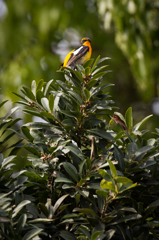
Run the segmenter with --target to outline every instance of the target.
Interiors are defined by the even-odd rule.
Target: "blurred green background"
[[[64,59],[65,55],[72,49],[78,46],[81,38],[86,37],[91,38],[93,51],[92,57],[95,58],[99,55],[102,57],[109,57],[112,59],[107,61],[108,69],[113,71],[105,76],[105,81],[114,83],[115,87],[110,88],[110,92],[120,112],[124,114],[128,107],[132,105],[134,118],[135,123],[152,112],[155,116],[148,121],[148,128],[153,129],[158,126],[159,104],[158,94],[159,68],[159,0],[85,0],[81,1],[73,0],[58,0],[60,1],[38,0],[34,1],[28,0],[0,0],[0,102],[9,98],[10,102],[5,108],[11,108],[11,102],[19,100],[12,92],[19,93],[22,85],[30,86],[31,81],[43,79],[47,82],[51,79],[60,79],[62,76],[56,71],[58,67]],[[21,115],[20,110],[17,114]],[[23,115],[24,121],[27,121]],[[8,110],[4,108],[4,112]],[[1,116],[5,114],[0,113]]]

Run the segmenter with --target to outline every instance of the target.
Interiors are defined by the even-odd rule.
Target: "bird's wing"
[[[67,66],[69,66],[73,63],[74,63],[84,55],[85,55],[88,50],[89,52],[89,47],[87,46],[83,46],[83,45],[79,47],[73,51],[68,61]]]

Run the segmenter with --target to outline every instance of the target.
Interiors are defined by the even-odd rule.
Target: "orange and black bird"
[[[60,65],[64,67],[69,67],[73,69],[75,69],[77,63],[78,64],[83,65],[84,63],[90,59],[92,52],[91,42],[90,38],[82,38],[80,46],[79,46],[75,49],[73,50],[69,53],[68,54],[65,58],[64,62]]]

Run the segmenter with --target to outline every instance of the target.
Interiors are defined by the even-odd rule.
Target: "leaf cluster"
[[[114,112],[115,107],[110,95],[106,90],[110,84],[103,85],[103,76],[107,73],[106,66],[97,66],[105,60],[98,57],[95,61],[91,59],[83,66],[78,65],[76,70],[65,68],[61,70],[65,76],[65,80],[50,80],[47,84],[42,80],[37,83],[33,80],[31,88],[23,87],[21,91],[23,95],[17,95],[22,99],[18,103],[22,105],[25,113],[40,118],[42,122],[33,122],[22,125],[20,132],[15,132],[25,141],[16,144],[16,149],[23,147],[29,151],[27,158],[31,163],[18,173],[12,173],[12,167],[11,162],[14,156],[10,156],[4,160],[1,154],[1,173],[0,183],[3,187],[0,196],[2,209],[1,216],[0,233],[3,238],[10,239],[32,239],[37,236],[41,239],[85,239],[89,240],[102,239],[116,239],[133,240],[158,239],[159,235],[158,228],[158,204],[159,185],[158,162],[158,130],[156,138],[145,139],[146,130],[142,130],[142,125],[152,116],[150,116],[133,126],[132,108],[129,108],[123,117],[119,112]],[[7,175],[8,170],[11,174]]]

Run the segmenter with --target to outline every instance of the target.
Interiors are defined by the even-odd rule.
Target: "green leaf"
[[[41,99],[44,98],[44,93],[40,90],[39,89],[36,93],[36,98],[38,103],[41,104]]]
[[[99,136],[100,137],[114,142],[115,141],[113,137],[112,137],[110,133],[106,132],[106,130],[98,129],[90,129],[92,130],[88,130],[86,131],[90,134],[93,134],[95,136]]]
[[[133,125],[132,111],[132,107],[129,107],[126,112],[125,115],[125,119],[127,127],[129,131],[129,133]]]
[[[39,235],[39,232],[40,234],[43,230],[44,229],[36,228],[34,229],[33,229],[27,232],[22,239],[23,240],[30,240],[34,238],[35,236]]]
[[[83,66],[79,64],[76,64],[76,69],[77,67],[78,72],[80,72],[84,74],[85,70]]]
[[[73,127],[77,127],[77,122],[73,119],[64,119],[66,120],[62,121],[62,124],[68,126],[70,126],[72,128]]]
[[[119,219],[109,224],[112,225],[118,224],[122,222],[136,220],[141,218],[143,217],[139,214],[130,214],[130,215],[123,217],[122,217]]]
[[[97,237],[100,235],[101,235],[102,231],[97,231],[93,233],[91,237],[91,240],[94,240],[101,239]]]
[[[146,210],[153,207],[158,207],[159,205],[159,200],[157,200],[153,202],[149,205],[147,207],[145,210]]]
[[[98,195],[102,198],[104,199],[102,200],[105,200],[108,194],[108,192],[104,190],[96,190],[97,195]]]
[[[69,196],[69,194],[65,194],[67,195],[64,195],[57,200],[53,208],[53,214],[55,214],[55,213],[64,200],[65,198]]]
[[[79,168],[79,174],[81,178],[82,178],[84,166],[86,166],[86,163],[87,159],[86,159],[80,163]]]
[[[82,225],[80,227],[80,231],[83,233],[84,237],[87,237],[87,239],[91,240],[91,236],[88,230],[89,230],[86,226]]]
[[[84,62],[84,66],[83,64],[84,68],[91,67],[94,61],[94,59],[90,58],[92,59],[89,59],[85,64]]]
[[[92,67],[91,72],[93,72],[93,71],[97,65],[100,58],[100,54],[96,59]]]
[[[72,211],[74,212],[78,211],[83,213],[87,215],[91,214],[92,215],[98,217],[96,213],[90,208],[76,208]]]
[[[147,145],[152,146],[154,146],[156,141],[154,138],[151,138],[147,140]]]
[[[80,72],[76,71],[75,72],[76,77],[81,81],[79,82],[84,82],[84,80]]]
[[[102,66],[98,68],[94,71],[92,73],[93,76],[99,72],[109,66],[107,65],[103,66]]]
[[[12,92],[12,93],[25,101],[27,100],[22,96],[16,93]]]
[[[145,118],[140,122],[136,124],[133,128],[132,132],[134,132],[138,130],[147,120],[153,116],[154,115],[150,115]]]
[[[99,169],[98,171],[106,181],[114,183],[112,184],[115,185],[115,183],[111,176],[105,171],[107,170]]]
[[[91,82],[90,80],[86,86],[87,89],[91,89],[97,82],[96,80],[91,80]]]
[[[42,79],[38,82],[36,91],[40,90],[41,91],[44,84],[44,80]]]
[[[68,91],[69,94],[73,96],[75,100],[77,100],[80,104],[84,104],[83,103],[80,93],[78,93],[74,91]]]
[[[39,130],[35,129],[30,129],[30,134],[34,139],[38,140],[45,139],[43,135]]]
[[[117,230],[111,229],[110,229],[104,233],[106,233],[106,240],[110,240],[113,236],[116,231]]]
[[[49,97],[49,107],[51,112],[53,112],[54,104],[54,97],[52,93]]]
[[[98,61],[98,65],[99,64],[106,60],[111,59],[112,58],[106,57],[102,58]]]
[[[36,218],[36,219],[28,221],[29,224],[36,223],[46,223],[56,221],[54,219],[42,218]]]
[[[49,81],[46,85],[44,93],[44,96],[46,96],[48,92],[48,90],[50,86],[53,81],[53,79]]]
[[[90,98],[90,92],[86,89],[84,89],[83,92],[86,100],[89,100]]]
[[[134,159],[134,161],[140,161],[147,153],[149,151],[155,147],[152,146],[145,146],[139,149],[139,150],[135,152]]]
[[[72,144],[68,146],[65,146],[65,149],[67,149],[74,153],[74,154],[82,160],[84,160],[84,156],[81,151],[80,148],[79,148],[75,145]]]
[[[113,178],[117,177],[117,172],[115,167],[113,163],[111,162],[113,161],[107,160],[108,164],[109,162],[109,168],[110,166],[111,173],[113,177]]]
[[[24,200],[19,204],[18,205],[13,211],[13,215],[12,216],[13,218],[19,213],[22,208],[28,204],[29,204],[32,202],[28,200]]]
[[[46,98],[42,98],[41,101],[41,103],[43,106],[47,111],[48,112],[50,112],[49,104],[49,100]]]
[[[0,109],[5,103],[9,100],[6,100],[1,103],[0,104]]]
[[[10,156],[6,158],[5,158],[2,163],[2,168],[3,168],[13,160],[16,156]]]
[[[91,80],[99,79],[100,78],[104,76],[107,72],[106,70],[105,72],[101,72],[94,75]]]
[[[40,203],[38,204],[41,212],[47,217],[49,216],[49,212],[47,208],[43,203]]]
[[[124,160],[121,154],[120,155],[120,151],[114,146],[114,153],[116,160],[117,160],[120,167],[123,172],[125,168],[124,161]]]
[[[16,233],[21,233],[21,232],[25,225],[27,220],[27,214],[22,214],[24,215],[21,215],[18,221],[18,223],[16,229]]]
[[[100,184],[101,188],[103,189],[107,189],[113,191],[111,192],[115,192],[115,188],[112,182],[109,182],[104,179],[103,179]]]
[[[115,177],[114,178],[115,182],[118,183],[132,183],[132,180],[129,179],[125,177],[119,176]]]
[[[60,110],[60,112],[67,116],[75,118],[77,117],[75,113],[70,111],[64,110]]]
[[[19,107],[15,107],[11,109],[5,116],[5,117],[2,118],[2,120],[6,120],[7,118],[11,116],[11,114],[12,114],[19,109]]]
[[[22,126],[21,129],[22,132],[27,139],[31,142],[33,139],[34,138],[30,135],[30,131],[26,126]]]
[[[74,185],[74,182],[71,180],[67,178],[63,177],[59,177],[55,179],[55,183],[59,182],[70,183]]]
[[[34,96],[36,96],[36,82],[37,81],[33,80],[31,86],[31,90]]]
[[[24,93],[30,100],[34,100],[35,102],[35,96],[34,95],[29,88],[25,87],[23,87]]]
[[[67,240],[77,240],[75,236],[69,232],[67,231],[62,230],[62,232],[61,230],[59,235],[64,239]]]
[[[137,183],[131,184],[133,183],[124,183],[126,184],[121,184],[123,185],[119,188],[118,186],[118,192],[121,193],[132,188],[136,187],[137,185]]]
[[[90,67],[86,67],[85,70],[85,75],[88,76],[89,76],[89,75],[91,72],[91,68]]]
[[[78,175],[77,170],[72,164],[68,162],[64,162],[63,164],[64,168],[69,175],[74,181],[78,182],[79,178],[78,180]]]

